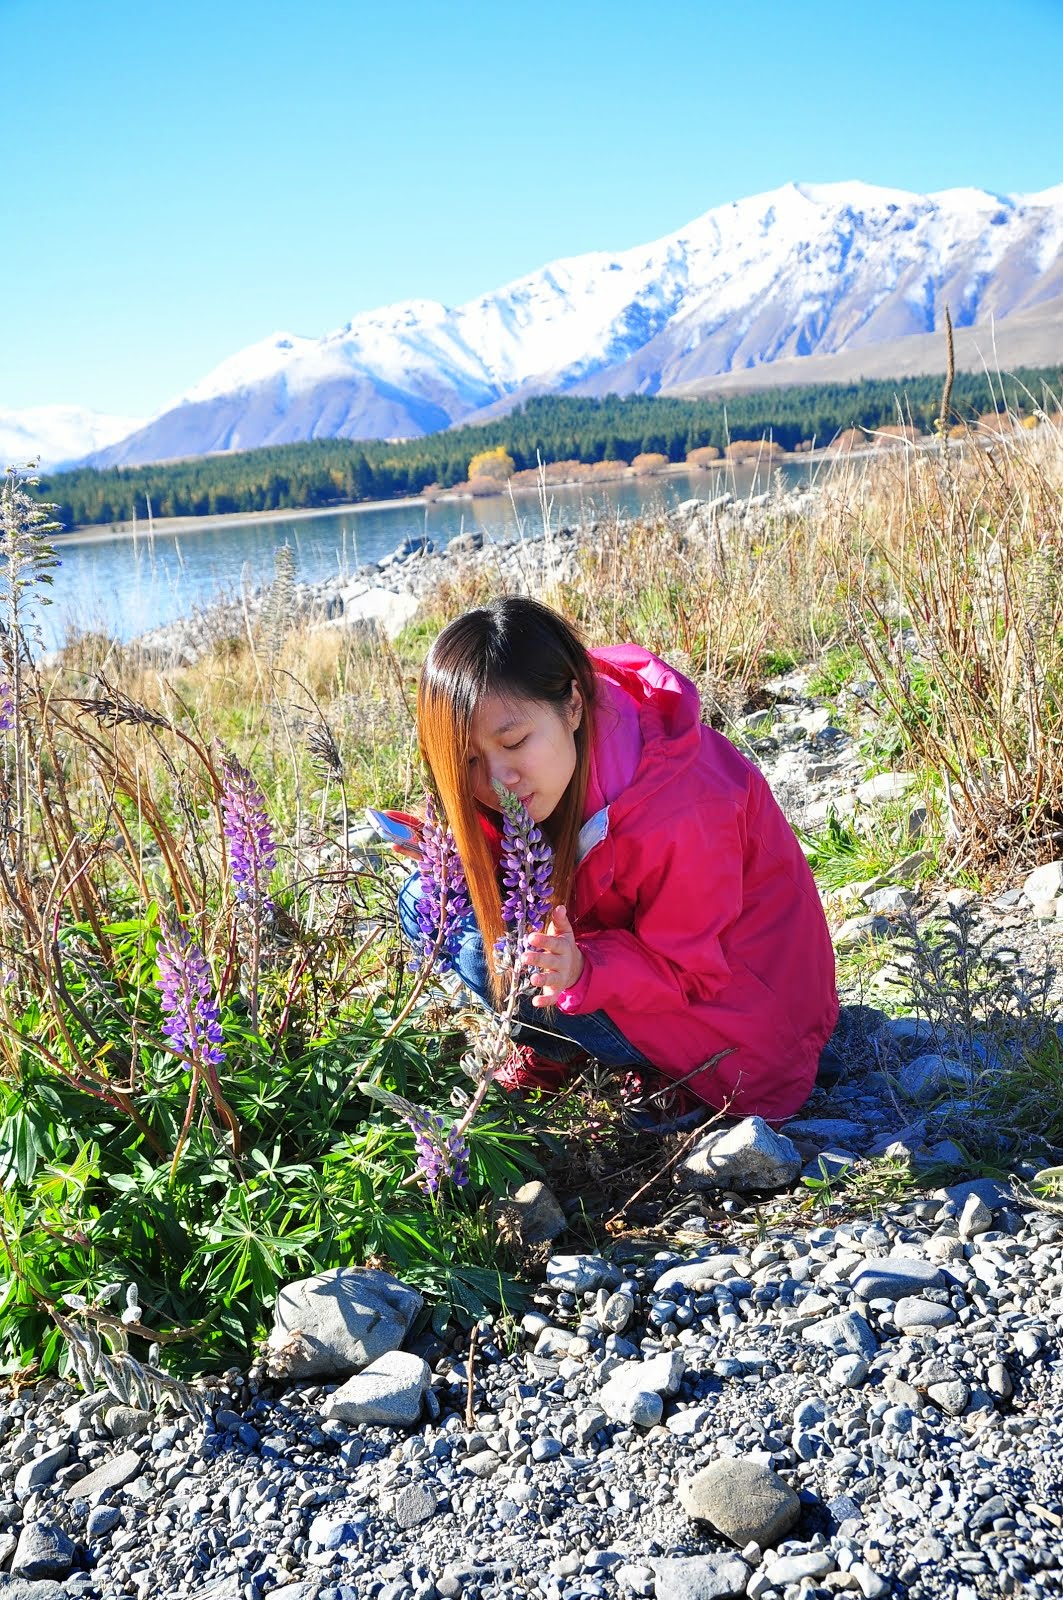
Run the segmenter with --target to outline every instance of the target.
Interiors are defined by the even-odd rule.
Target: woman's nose
[[[514,787],[519,780],[519,773],[510,759],[503,754],[492,761],[491,766],[491,781],[498,781],[508,788]]]

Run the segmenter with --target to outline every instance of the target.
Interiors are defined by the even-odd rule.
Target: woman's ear
[[[573,733],[578,730],[582,720],[583,712],[583,703],[581,694],[576,680],[572,679],[569,702],[567,708],[570,728]]]

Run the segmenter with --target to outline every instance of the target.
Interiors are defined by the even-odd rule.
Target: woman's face
[[[580,692],[573,681],[570,700],[560,707],[544,701],[485,696],[473,716],[470,732],[469,768],[473,795],[479,803],[496,811],[501,808],[492,782],[496,780],[520,798],[537,824],[546,821],[558,806],[575,771],[577,757],[575,737],[583,712]]]

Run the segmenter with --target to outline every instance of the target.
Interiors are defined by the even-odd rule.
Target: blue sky
[[[897,0],[877,8],[848,0],[656,0],[538,0],[534,7],[495,0],[157,0],[0,0],[4,71],[0,134],[5,216],[0,264],[0,410],[63,402],[134,415],[154,412],[229,354],[279,329],[316,336],[375,306],[417,295],[457,304],[559,256],[650,241],[716,205],[795,180],[826,182],[849,178],[924,191],[964,185],[1026,193],[1063,182],[1063,0]]]

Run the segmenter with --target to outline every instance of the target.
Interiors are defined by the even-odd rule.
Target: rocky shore
[[[419,601],[445,578],[460,579],[471,571],[488,569],[497,574],[499,594],[540,582],[545,575],[562,582],[575,570],[580,544],[615,536],[618,524],[591,523],[578,529],[566,527],[488,543],[478,531],[457,536],[439,550],[431,538],[409,537],[396,552],[345,577],[336,576],[313,584],[295,583],[285,598],[285,618],[319,627],[380,627],[392,638],[415,614]],[[237,600],[221,601],[197,616],[176,621],[141,635],[134,643],[162,669],[191,664],[217,640],[245,632],[267,613],[274,590],[265,586]],[[710,551],[739,523],[755,523],[766,518],[806,513],[815,502],[813,490],[737,497],[727,490],[708,500],[687,500],[663,515],[684,537]]]

